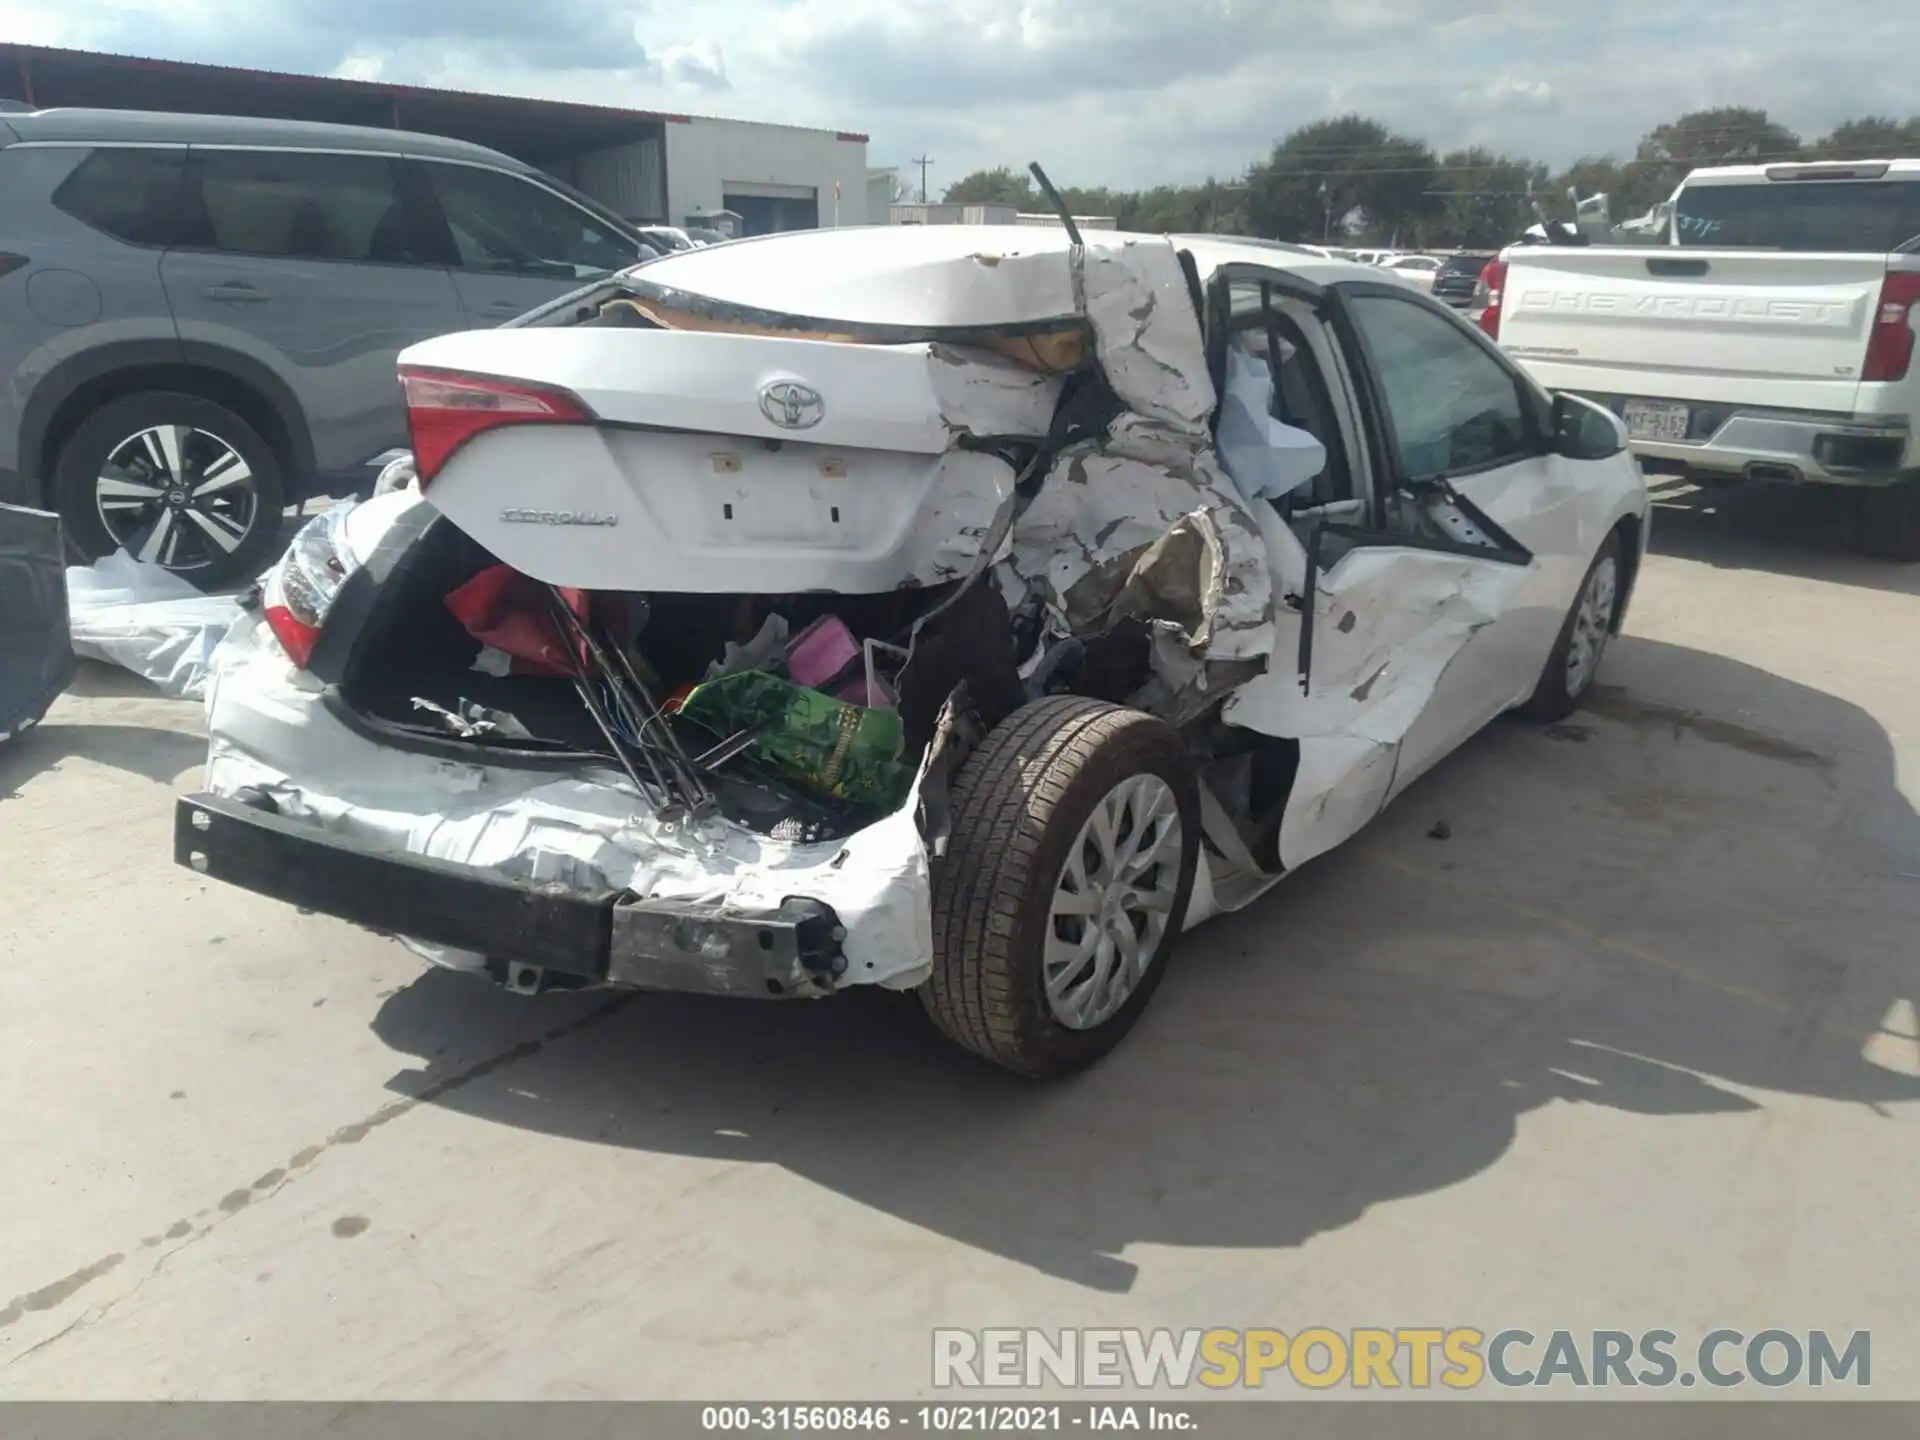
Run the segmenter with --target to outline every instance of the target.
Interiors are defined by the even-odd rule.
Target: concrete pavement
[[[1758,495],[1663,508],[1633,614],[1590,710],[1549,731],[1500,722],[1402,798],[1373,829],[1251,910],[1195,934],[1141,1027],[1109,1064],[1064,1085],[1033,1088],[938,1041],[909,999],[873,995],[805,1007],[577,996],[525,1001],[420,965],[397,945],[202,881],[170,865],[170,799],[196,772],[198,712],[96,667],[0,765],[0,1396],[207,1398],[903,1397],[927,1391],[933,1326],[1475,1326],[1485,1329],[1872,1329],[1875,1396],[1920,1398],[1920,1271],[1910,1239],[1919,1186],[1920,671],[1920,571],[1849,558],[1822,528],[1822,497]]]

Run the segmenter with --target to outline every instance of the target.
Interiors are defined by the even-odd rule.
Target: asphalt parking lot
[[[1305,869],[1259,906],[1195,934],[1141,1028],[1108,1065],[1069,1083],[1035,1089],[951,1049],[897,996],[786,1006],[576,996],[524,1001],[422,966],[395,944],[200,881],[170,864],[170,801],[198,769],[197,708],[152,698],[133,678],[90,667],[42,728],[0,755],[0,1395],[19,1397],[905,1397],[927,1391],[932,1326],[1432,1326],[1873,1331],[1873,1395],[1920,1399],[1920,1260],[1911,1241],[1920,1176],[1920,818],[1920,571],[1850,558],[1823,496],[1760,492],[1663,504],[1635,608],[1590,710],[1551,731],[1500,722],[1417,786],[1353,846]]]

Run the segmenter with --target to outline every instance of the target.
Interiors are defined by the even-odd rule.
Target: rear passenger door
[[[394,359],[405,346],[467,326],[432,219],[404,162],[386,155],[194,146],[189,155],[183,240],[163,259],[162,275],[183,342],[211,344],[241,352],[267,366],[289,385],[304,408],[321,475],[356,479],[369,458],[408,441]]]
[[[578,204],[527,178],[483,166],[427,159],[418,163],[451,238],[454,283],[471,327],[494,327],[556,297],[656,254]]]

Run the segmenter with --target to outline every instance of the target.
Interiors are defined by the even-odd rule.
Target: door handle
[[[202,293],[205,298],[219,302],[256,303],[267,301],[272,298],[270,294],[244,282],[229,282],[205,287]]]
[[[482,313],[488,317],[513,318],[524,312],[525,308],[513,302],[505,301],[499,301],[488,305]]]

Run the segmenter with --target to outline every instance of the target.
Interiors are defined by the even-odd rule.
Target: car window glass
[[[587,212],[538,185],[504,173],[476,167],[437,164],[429,167],[435,192],[452,233],[460,265],[469,270],[563,280],[590,280],[633,265],[640,257],[636,244]]]
[[[1676,234],[1681,245],[1732,248],[1760,248],[1796,252],[1839,252],[1886,253],[1920,235],[1920,181],[1836,181],[1828,180],[1729,185],[1701,185],[1682,189],[1676,203]]]
[[[405,256],[408,223],[397,189],[397,166],[384,157],[262,151],[196,151],[200,206],[212,248],[238,253],[319,260],[402,262]]]
[[[1507,370],[1448,318],[1412,301],[1383,296],[1361,295],[1352,298],[1353,315],[1372,359],[1407,479],[1482,468],[1531,454],[1529,428],[1516,382]]]
[[[132,244],[164,246],[172,240],[171,223],[179,208],[181,177],[187,152],[182,149],[139,148],[95,150],[55,191],[52,201],[58,208],[98,230]]]

